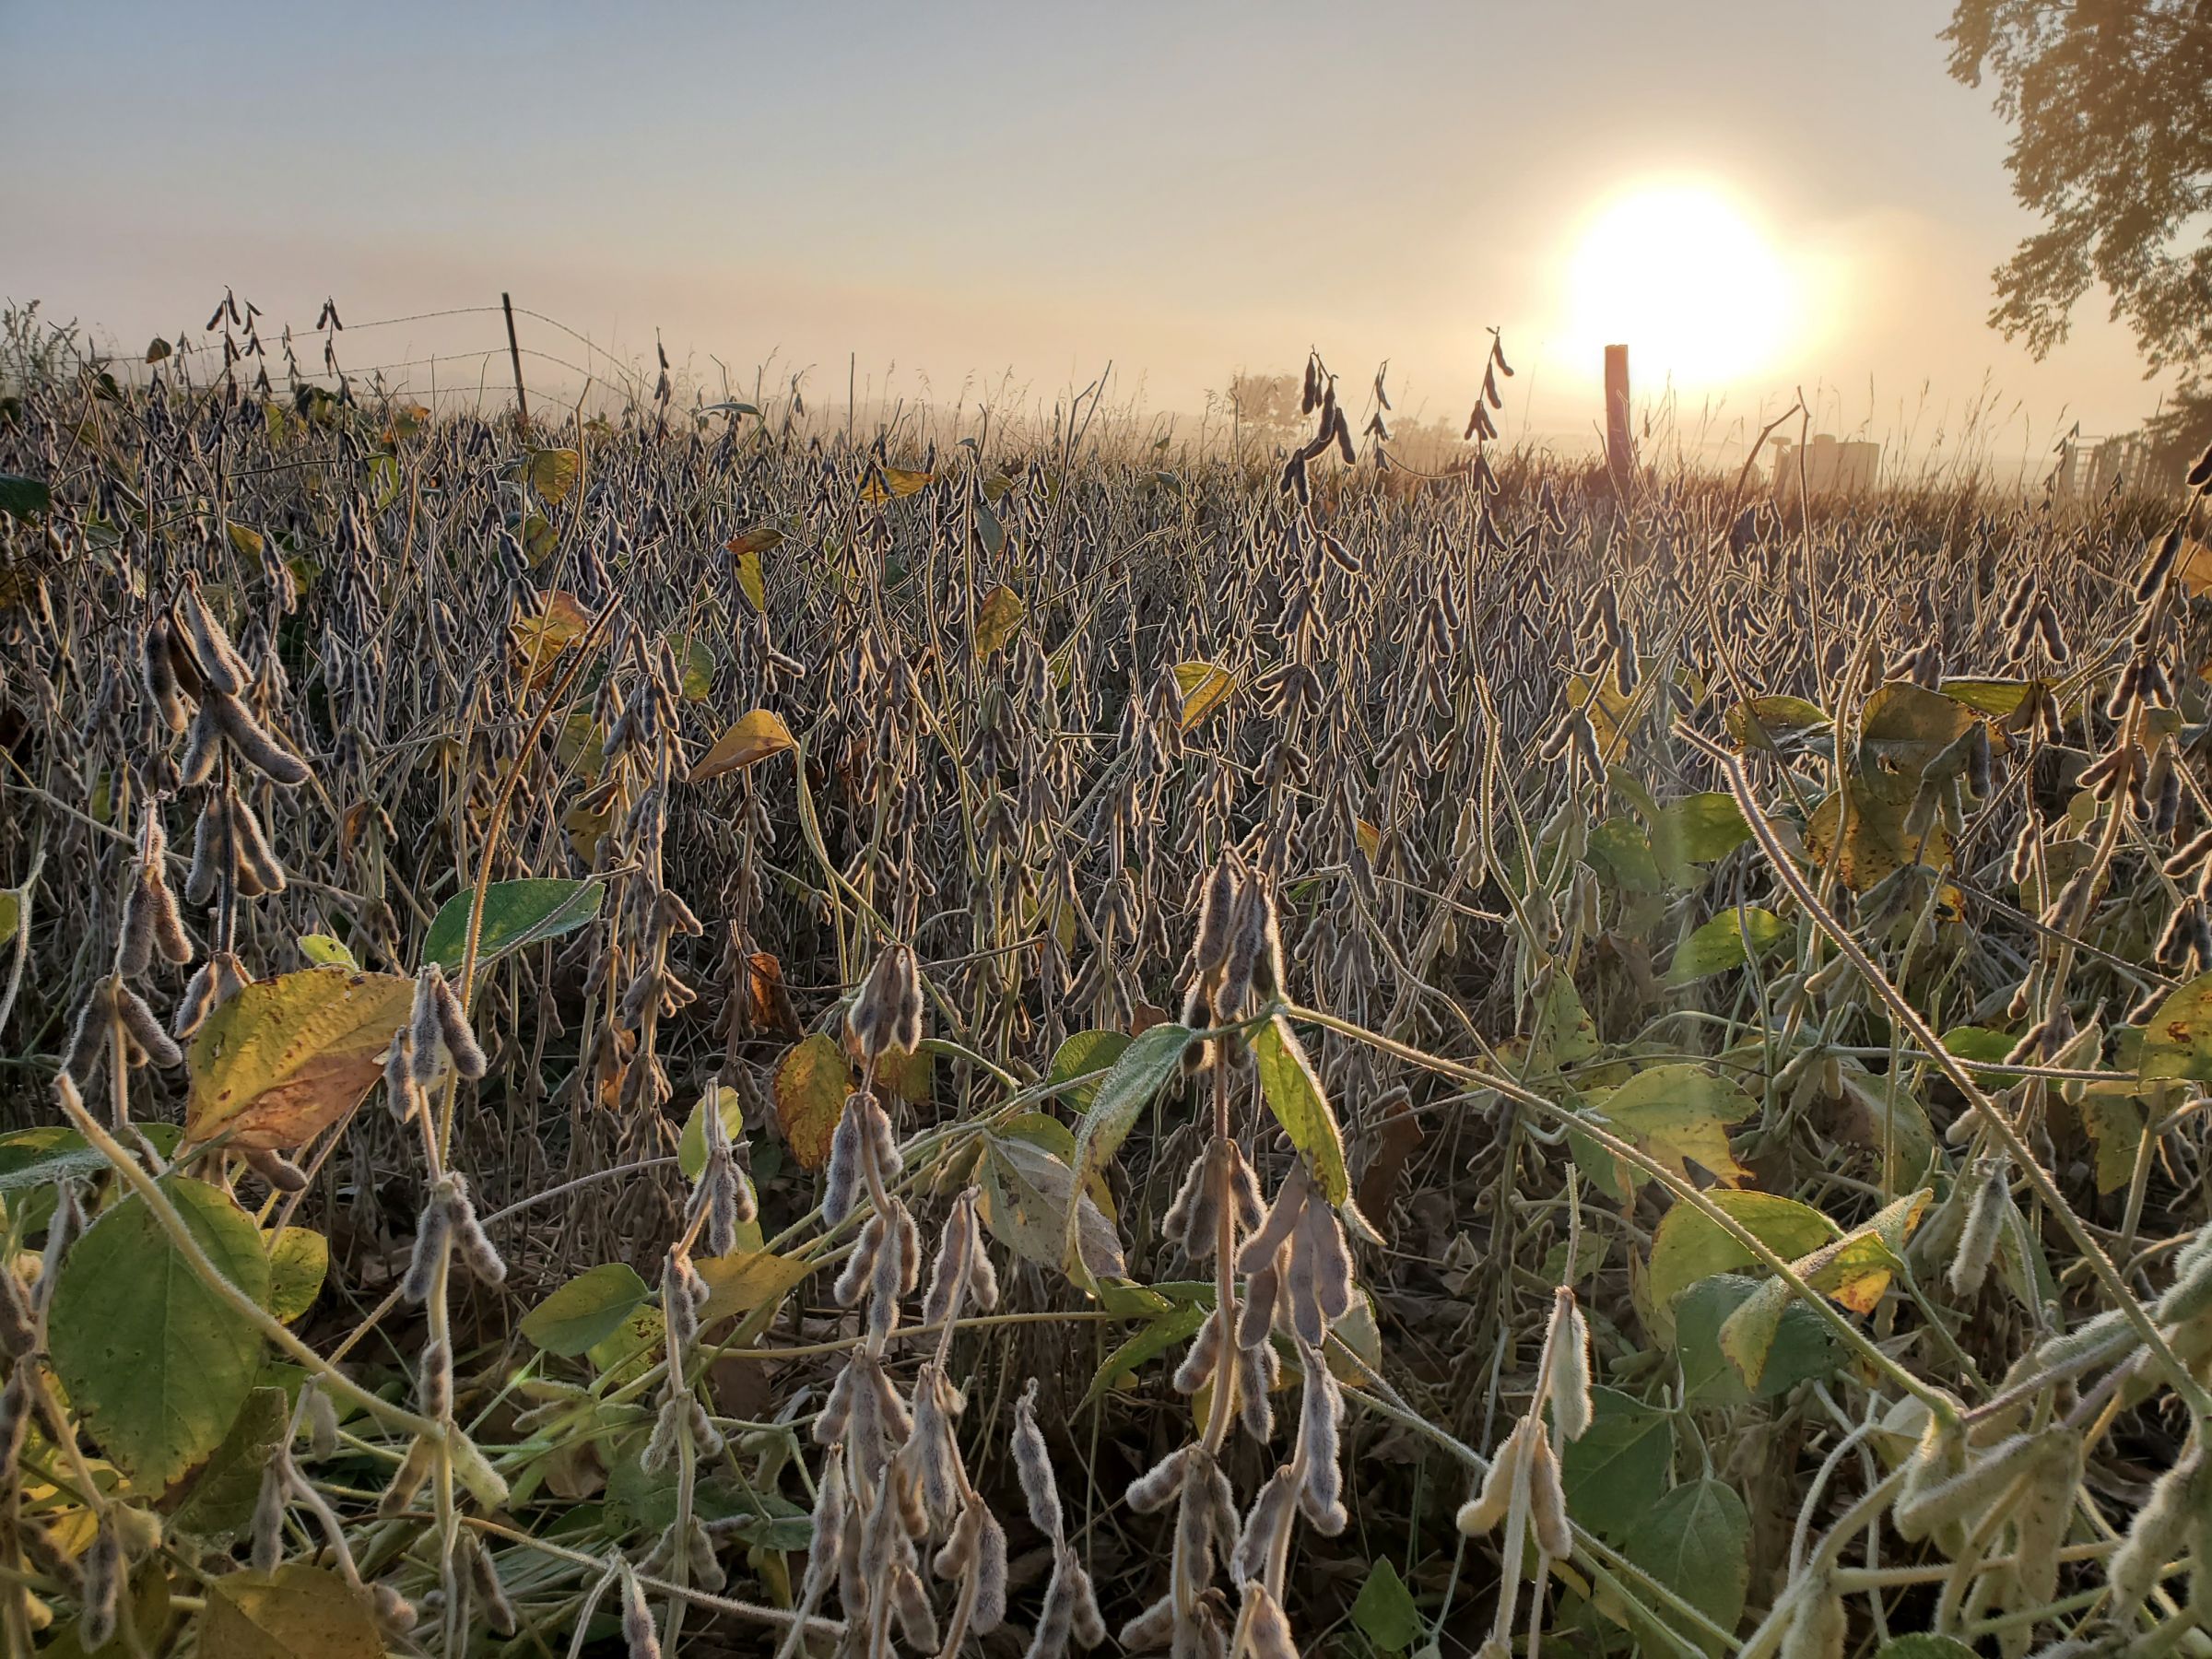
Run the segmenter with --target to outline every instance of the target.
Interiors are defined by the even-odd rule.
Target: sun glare
[[[1594,362],[1602,344],[1628,343],[1632,374],[1641,388],[1665,378],[1684,388],[1716,389],[1758,372],[1774,360],[1791,324],[1792,284],[1783,260],[1754,224],[1722,192],[1700,183],[1641,187],[1605,205],[1589,222],[1572,253],[1568,281],[1569,329],[1577,357]]]

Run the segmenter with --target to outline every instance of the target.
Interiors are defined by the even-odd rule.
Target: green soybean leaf
[[[593,1267],[552,1291],[522,1321],[521,1332],[542,1350],[565,1358],[581,1356],[614,1334],[649,1295],[648,1286],[628,1264],[611,1263]]]
[[[1626,1543],[1628,1557],[1724,1629],[1734,1631],[1743,1617],[1749,1580],[1749,1517],[1741,1499],[1732,1488],[1716,1480],[1703,1479],[1675,1488],[1655,1505],[1645,1523]]]
[[[314,1303],[326,1278],[329,1260],[328,1241],[323,1234],[310,1228],[288,1226],[267,1242],[270,1271],[269,1311],[280,1321],[288,1324],[305,1313]]]
[[[49,1321],[53,1361],[76,1408],[106,1454],[138,1485],[169,1487],[221,1444],[255,1383],[262,1358],[262,1333],[201,1279],[141,1198],[132,1194],[99,1218],[72,1248],[62,1268]],[[226,1279],[255,1303],[266,1306],[271,1274],[257,1226],[227,1193],[204,1182],[171,1176],[161,1186],[201,1251]]]
[[[324,934],[303,935],[298,942],[302,954],[314,965],[337,967],[354,971],[359,971],[359,964],[347,946],[334,935]]]
[[[490,883],[487,888],[477,956],[478,967],[507,952],[574,931],[588,923],[598,911],[606,889],[601,882],[550,878],[525,878]],[[474,889],[455,894],[438,912],[424,940],[422,957],[453,974],[462,967]]]
[[[288,1437],[290,1408],[283,1388],[255,1386],[224,1439],[186,1488],[171,1519],[178,1530],[218,1544],[226,1544],[249,1526],[259,1500],[265,1464]]]
[[[1085,1274],[1092,1282],[1126,1277],[1122,1247],[1112,1225],[1087,1191],[1079,1193],[1070,1167],[1045,1148],[1021,1137],[995,1135],[986,1137],[981,1214],[993,1233],[1021,1255],[1042,1265],[1063,1267],[1080,1281]]]
[[[1056,1085],[1112,1067],[1130,1047],[1133,1040],[1124,1032],[1096,1029],[1078,1031],[1066,1038],[1055,1052],[1048,1068],[1047,1082]],[[1061,1088],[1059,1096],[1078,1112],[1088,1112],[1105,1080],[1101,1078],[1075,1088]]]
[[[1791,1264],[1796,1274],[1813,1289],[1823,1293],[1850,1312],[1862,1315],[1871,1312],[1888,1288],[1907,1239],[1932,1195],[1924,1190],[1893,1202],[1863,1225]],[[1760,1386],[1783,1314],[1796,1294],[1787,1281],[1778,1277],[1767,1281],[1729,1317],[1720,1332],[1720,1346],[1754,1389]]]
[[[1677,1175],[1689,1180],[1688,1165],[1701,1168],[1732,1187],[1749,1178],[1749,1171],[1735,1162],[1728,1144],[1727,1127],[1753,1115],[1758,1106],[1738,1084],[1696,1063],[1668,1063],[1648,1068],[1596,1100],[1597,1112],[1619,1135]],[[1621,1163],[1616,1179],[1630,1191],[1646,1177],[1639,1167]]]
[[[1816,705],[1796,697],[1778,694],[1757,697],[1735,704],[1723,719],[1726,731],[1739,747],[1771,749],[1830,725],[1830,717]]]
[[[1654,1235],[1645,1282],[1651,1302],[1659,1310],[1666,1310],[1677,1296],[1700,1279],[1757,1264],[1758,1256],[1693,1203],[1677,1202],[1662,1218]],[[1703,1196],[1786,1261],[1803,1256],[1841,1235],[1841,1229],[1818,1210],[1778,1194],[1714,1188]]]
[[[100,1174],[110,1169],[105,1156],[88,1147],[76,1133],[55,1125],[45,1125],[0,1135],[0,1193],[44,1186],[59,1180],[80,1180]]]
[[[1747,1388],[1739,1371],[1721,1347],[1721,1334],[1728,1318],[1761,1288],[1761,1281],[1743,1275],[1724,1273],[1693,1285],[1675,1304],[1675,1352],[1681,1370],[1685,1400],[1708,1408],[1739,1406],[1753,1398],[1775,1399],[1806,1381],[1831,1376],[1843,1362],[1843,1353],[1835,1334],[1812,1308],[1795,1300],[1788,1301],[1778,1323],[1757,1389]]]
[[[1407,1652],[1421,1633],[1422,1624],[1410,1591],[1388,1558],[1376,1558],[1350,1609],[1351,1621],[1382,1653]]]
[[[48,512],[51,506],[51,488],[41,480],[0,472],[0,511],[18,519],[27,521]]]
[[[1763,954],[1782,942],[1789,933],[1788,925],[1771,912],[1760,907],[1746,907],[1741,913],[1732,909],[1700,925],[1677,948],[1665,978],[1671,987],[1687,984],[1744,965],[1753,954]]]
[[[1175,1302],[1108,1356],[1096,1371],[1084,1403],[1087,1406],[1105,1393],[1133,1382],[1141,1367],[1164,1354],[1194,1335],[1211,1311],[1211,1300],[1202,1303],[1196,1300]]]
[[[719,1112],[725,1132],[735,1149],[746,1138],[743,1124],[743,1100],[736,1090],[719,1084],[710,1084],[694,1106],[680,1135],[677,1151],[679,1171],[687,1181],[697,1181],[706,1164],[704,1114],[710,1108],[710,1100]]]
[[[1694,865],[1714,862],[1750,838],[1751,831],[1733,796],[1725,793],[1704,792],[1676,799],[1661,807],[1652,825],[1651,843],[1658,866],[1672,886],[1688,888],[1698,879]]]
[[[1124,1047],[1098,1083],[1077,1127],[1071,1167],[1085,1186],[1111,1161],[1137,1118],[1158,1092],[1176,1077],[1192,1032],[1182,1025],[1164,1023],[1153,1026]],[[1065,1259],[1073,1260],[1075,1241],[1071,1230]],[[1072,1230],[1075,1219],[1071,1212],[1065,1219]]]
[[[1261,1088],[1269,1107],[1299,1151],[1304,1156],[1327,1202],[1342,1206],[1350,1194],[1340,1129],[1313,1066],[1283,1016],[1273,1017],[1252,1036],[1252,1046]]]
[[[1672,1453],[1671,1415],[1613,1388],[1600,1386],[1592,1389],[1593,1421],[1581,1438],[1561,1447],[1562,1476],[1571,1517],[1608,1541],[1618,1543],[1630,1537],[1665,1491]]]

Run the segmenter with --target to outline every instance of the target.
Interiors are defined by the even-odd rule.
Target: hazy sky
[[[1682,425],[1718,430],[1824,385],[1823,425],[1890,439],[1957,430],[1986,384],[2012,453],[2077,417],[2090,432],[2128,429],[2156,405],[2128,340],[2092,299],[2067,346],[2041,366],[1986,329],[1991,272],[2030,222],[2009,198],[2003,127],[1988,98],[1945,75],[1941,4],[1528,0],[1513,4],[713,5],[137,5],[1,0],[0,293],[87,320],[127,345],[200,325],[225,284],[304,330],[327,292],[351,323],[493,302],[502,288],[628,359],[649,353],[656,327],[680,364],[806,368],[817,402],[842,401],[849,351],[875,387],[952,397],[969,374],[1045,399],[1113,361],[1124,398],[1194,412],[1236,369],[1296,369],[1311,344],[1360,390],[1386,356],[1401,409],[1463,419],[1494,324],[1517,361],[1506,431],[1585,434],[1596,412],[1594,318],[1575,254],[1594,215],[1654,182],[1700,182],[1750,225],[1788,326],[1702,415],[1711,387],[1685,395]],[[439,384],[473,383],[499,324],[482,315],[348,333],[345,358],[359,368],[440,353]],[[1648,294],[1710,294],[1705,276],[1657,248]],[[525,320],[525,343],[581,362],[586,347]],[[1648,352],[1636,356],[1640,399],[1661,376]]]

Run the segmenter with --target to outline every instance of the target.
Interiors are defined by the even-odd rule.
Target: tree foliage
[[[2212,201],[2212,16],[2193,0],[1959,0],[1944,37],[1951,48],[1949,72],[1966,85],[1994,81],[1998,112],[2017,125],[2007,161],[2018,199],[2045,221],[1994,274],[1998,299],[1989,320],[2008,337],[2023,338],[2040,359],[2067,337],[2073,308],[2095,282],[2112,295],[2113,313],[2135,332],[2152,371],[2179,367],[2195,381],[2212,356],[2212,247],[2203,218]]]

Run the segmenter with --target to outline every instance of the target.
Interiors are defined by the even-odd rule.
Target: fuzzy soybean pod
[[[213,708],[203,702],[190,722],[184,748],[178,763],[178,780],[185,787],[202,787],[211,780],[222,754],[221,729]]]
[[[158,615],[143,635],[139,663],[141,686],[159,724],[172,735],[182,735],[190,721],[190,711],[172,662],[171,625],[167,615]]]
[[[850,1213],[863,1178],[862,1160],[867,1154],[865,1147],[867,1132],[862,1118],[870,1097],[856,1093],[848,1095],[836,1127],[826,1169],[822,1211],[825,1223],[832,1227],[841,1224]]]
[[[1530,1520],[1540,1547],[1554,1559],[1562,1559],[1572,1554],[1573,1541],[1567,1509],[1560,1464],[1551,1446],[1547,1428],[1538,1419],[1525,1452],[1530,1479]]]
[[[1264,1443],[1272,1438],[1274,1419],[1271,1394],[1280,1375],[1280,1359],[1271,1340],[1263,1340],[1239,1349],[1240,1358],[1236,1370],[1240,1419],[1248,1433]]]
[[[1231,1578],[1239,1586],[1263,1576],[1296,1511],[1298,1475],[1293,1465],[1281,1465],[1262,1486],[1246,1516],[1230,1561]]]
[[[1238,1270],[1248,1275],[1256,1273],[1272,1262],[1277,1250],[1289,1241],[1302,1216],[1311,1194],[1311,1181],[1302,1161],[1294,1165],[1283,1182],[1262,1224],[1240,1248],[1237,1263]]]
[[[518,1628],[515,1613],[491,1559],[488,1548],[472,1533],[465,1531],[462,1535],[472,1591],[484,1607],[488,1622],[496,1634],[512,1637]]]
[[[155,1066],[167,1070],[182,1064],[184,1057],[182,1050],[162,1026],[144,998],[134,988],[118,982],[114,989],[115,1011],[136,1053]]]
[[[427,1090],[434,1087],[444,1074],[448,1061],[433,984],[443,980],[442,970],[435,963],[426,963],[417,977],[407,1031],[407,1047],[413,1080],[418,1088]]]
[[[655,1624],[635,1571],[625,1560],[620,1567],[622,1599],[621,1632],[626,1645],[628,1659],[660,1659],[661,1652]]]
[[[2183,540],[2181,527],[2177,524],[2148,547],[2145,560],[2138,572],[2133,594],[2138,603],[2147,605],[2163,591],[2175,567]]]
[[[2202,1512],[2205,1500],[2201,1443],[2194,1441],[2183,1458],[2159,1477],[2108,1564],[2107,1574],[2117,1618],[2125,1619],[2145,1603],[2158,1583],[2166,1563],[2180,1552],[2188,1537],[2194,1517]],[[2195,1571],[2206,1571],[2201,1559]]]
[[[1552,1353],[1548,1396],[1554,1422],[1563,1441],[1573,1442],[1588,1430],[1594,1414],[1591,1390],[1590,1332],[1572,1288],[1563,1286],[1557,1288],[1549,1338]]]
[[[456,1073],[465,1080],[481,1079],[488,1068],[487,1059],[471,1028],[456,990],[448,981],[441,969],[433,963],[427,966],[423,976],[429,982],[429,994],[438,1031]]]
[[[1843,1659],[1849,1632],[1848,1613],[1830,1571],[1823,1571],[1797,1588],[1792,1595],[1789,1617],[1778,1650],[1779,1659]]]
[[[901,1565],[895,1571],[890,1586],[893,1610],[907,1645],[915,1653],[926,1653],[935,1650],[939,1641],[935,1617],[921,1578],[911,1567]]]
[[[288,884],[285,870],[276,855],[256,816],[244,799],[233,794],[229,805],[231,852],[241,891],[248,897],[283,892]]]
[[[1195,940],[1193,950],[1194,965],[1201,982],[1216,984],[1230,954],[1233,926],[1243,880],[1242,867],[1233,853],[1224,853],[1207,876],[1201,892]]]
[[[283,1456],[273,1458],[263,1467],[256,1507],[250,1524],[250,1563],[256,1571],[271,1572],[281,1559],[283,1540],[282,1529],[288,1482]],[[394,1512],[406,1507],[405,1497],[388,1512],[380,1500],[379,1512]]]
[[[1308,1198],[1303,1230],[1312,1266],[1314,1305],[1324,1328],[1308,1337],[1318,1345],[1326,1328],[1347,1315],[1354,1302],[1354,1268],[1345,1236],[1336,1216],[1327,1206]]]
[[[1461,1507],[1455,1520],[1460,1532],[1468,1536],[1481,1536],[1495,1528],[1507,1515],[1521,1464],[1530,1439],[1533,1418],[1526,1417],[1517,1419],[1504,1441],[1498,1446],[1477,1494]]]
[[[62,1069],[65,1075],[82,1083],[95,1075],[104,1054],[111,1023],[115,1015],[118,981],[110,976],[97,980],[79,1006],[73,1027],[71,1040],[64,1056]]]
[[[1076,1610],[1076,1589],[1067,1569],[1081,1572],[1064,1544],[1054,1550],[1054,1568],[1048,1584],[1043,1604],[1024,1659],[1059,1659],[1066,1653],[1073,1631]]]
[[[1340,1430],[1344,1409],[1342,1392],[1316,1347],[1306,1347],[1300,1355],[1305,1372],[1296,1459],[1302,1477],[1298,1502],[1310,1525],[1326,1536],[1337,1535],[1349,1519],[1341,1500]]]
[[[1984,1159],[1967,1208],[1966,1218],[1948,1275],[1951,1288],[1960,1296],[1971,1296],[1980,1290],[1995,1253],[2004,1224],[2011,1206],[2007,1165],[2003,1159]]]
[[[243,701],[237,697],[211,692],[202,714],[211,715],[218,731],[234,752],[255,771],[282,787],[292,788],[304,783],[312,774],[306,763],[284,746],[255,719]]]
[[[1245,1298],[1240,1308],[1237,1337],[1239,1347],[1249,1351],[1267,1345],[1282,1297],[1283,1274],[1290,1253],[1287,1244],[1277,1251],[1256,1270],[1247,1270]]]
[[[924,1361],[917,1373],[912,1397],[913,1430],[900,1457],[912,1475],[915,1489],[928,1516],[941,1521],[952,1514],[966,1482],[953,1426],[964,1406],[964,1400],[935,1360]]]
[[[1194,1394],[1216,1377],[1223,1346],[1224,1311],[1217,1307],[1209,1311],[1194,1336],[1192,1345],[1172,1377],[1173,1385],[1181,1394]]]
[[[115,968],[119,974],[127,978],[139,976],[150,966],[155,946],[154,912],[147,891],[147,885],[142,869],[125,893]]]
[[[1240,1620],[1243,1630],[1243,1647],[1253,1659],[1300,1659],[1286,1614],[1264,1583],[1255,1579],[1247,1582],[1243,1588],[1245,1606]]]
[[[867,1103],[862,1116],[862,1126],[868,1137],[869,1152],[874,1160],[878,1176],[887,1182],[898,1177],[903,1171],[903,1159],[900,1149],[896,1131],[888,1112],[877,1096],[870,1094],[864,1097]]]
[[[148,910],[155,948],[163,960],[179,967],[193,960],[198,947],[182,921],[176,897],[169,885],[165,862],[149,863],[143,878],[144,902]]]
[[[1164,1508],[1181,1490],[1194,1449],[1186,1445],[1171,1452],[1147,1471],[1134,1479],[1124,1492],[1124,1500],[1132,1510],[1139,1513],[1150,1513]]]
[[[199,678],[208,693],[236,696],[243,691],[251,677],[226,632],[206,605],[196,580],[188,580],[174,605],[182,636],[189,644]]]
[[[95,1536],[81,1563],[83,1608],[78,1633],[88,1653],[106,1645],[115,1634],[126,1569],[120,1537],[112,1515],[102,1515],[96,1530]]]
[[[883,1250],[886,1232],[885,1218],[879,1213],[871,1215],[864,1225],[853,1249],[832,1288],[833,1297],[841,1307],[855,1306],[866,1291],[875,1272],[877,1258]]]
[[[1910,1539],[1924,1538],[1940,1527],[1978,1515],[2020,1477],[2038,1451],[2038,1436],[2021,1432],[1994,1446],[1953,1476],[1932,1484],[1910,1498],[1900,1493],[1895,1517],[1900,1535]]]
[[[1038,1382],[1032,1377],[1017,1401],[1015,1427],[1011,1447],[1018,1478],[1033,1523],[1045,1535],[1057,1541],[1064,1536],[1063,1515],[1048,1450],[1034,1418]]]
[[[2192,1243],[2176,1255],[2173,1280],[2154,1306],[2153,1318],[2161,1324],[2187,1324],[2212,1309],[2212,1228],[2201,1230]]]
[[[817,1486],[815,1506],[812,1513],[807,1568],[803,1587],[803,1605],[814,1606],[836,1560],[841,1556],[847,1525],[846,1491],[843,1475],[843,1449],[834,1443],[827,1453]]]
[[[1966,1433],[1956,1415],[1932,1416],[1906,1463],[1903,1483],[1893,1509],[1893,1521],[1900,1535],[1911,1542],[1922,1542],[1941,1525],[1924,1506],[1928,1496],[1964,1472],[1968,1461]]]
[[[387,1518],[406,1510],[431,1473],[435,1460],[435,1442],[419,1436],[412,1444],[379,1500],[378,1512]]]
[[[212,896],[217,886],[233,866],[227,796],[218,794],[206,801],[195,824],[193,853],[186,879],[186,900],[193,904],[205,904]]]
[[[449,1177],[452,1191],[451,1205],[455,1255],[479,1283],[494,1288],[503,1282],[507,1266],[477,1216],[465,1178],[456,1174]]]
[[[2041,1606],[2055,1598],[2059,1567],[2058,1555],[2082,1468],[2083,1438],[2078,1430],[2047,1430],[2038,1435],[2036,1453],[2020,1480],[2012,1512],[2015,1543],[2014,1568],[2024,1601],[2015,1605]]]
[[[860,1357],[856,1353],[854,1358],[841,1369],[833,1382],[815,1423],[814,1433],[818,1443],[832,1446],[846,1439],[850,1430],[857,1399],[863,1387],[859,1375]]]
[[[429,1297],[440,1258],[451,1237],[453,1220],[450,1181],[433,1189],[418,1216],[417,1232],[406,1274],[403,1277],[401,1288],[405,1300],[420,1304]]]
[[[1218,1241],[1218,1222],[1220,1188],[1218,1177],[1225,1160],[1222,1148],[1234,1146],[1224,1136],[1212,1139],[1200,1158],[1191,1165],[1160,1224],[1162,1236],[1179,1247],[1190,1261],[1198,1262],[1210,1258]]]
[[[966,1297],[971,1250],[978,1218],[969,1193],[964,1193],[954,1202],[942,1234],[924,1306],[924,1324],[939,1326],[957,1317],[959,1306]]]

